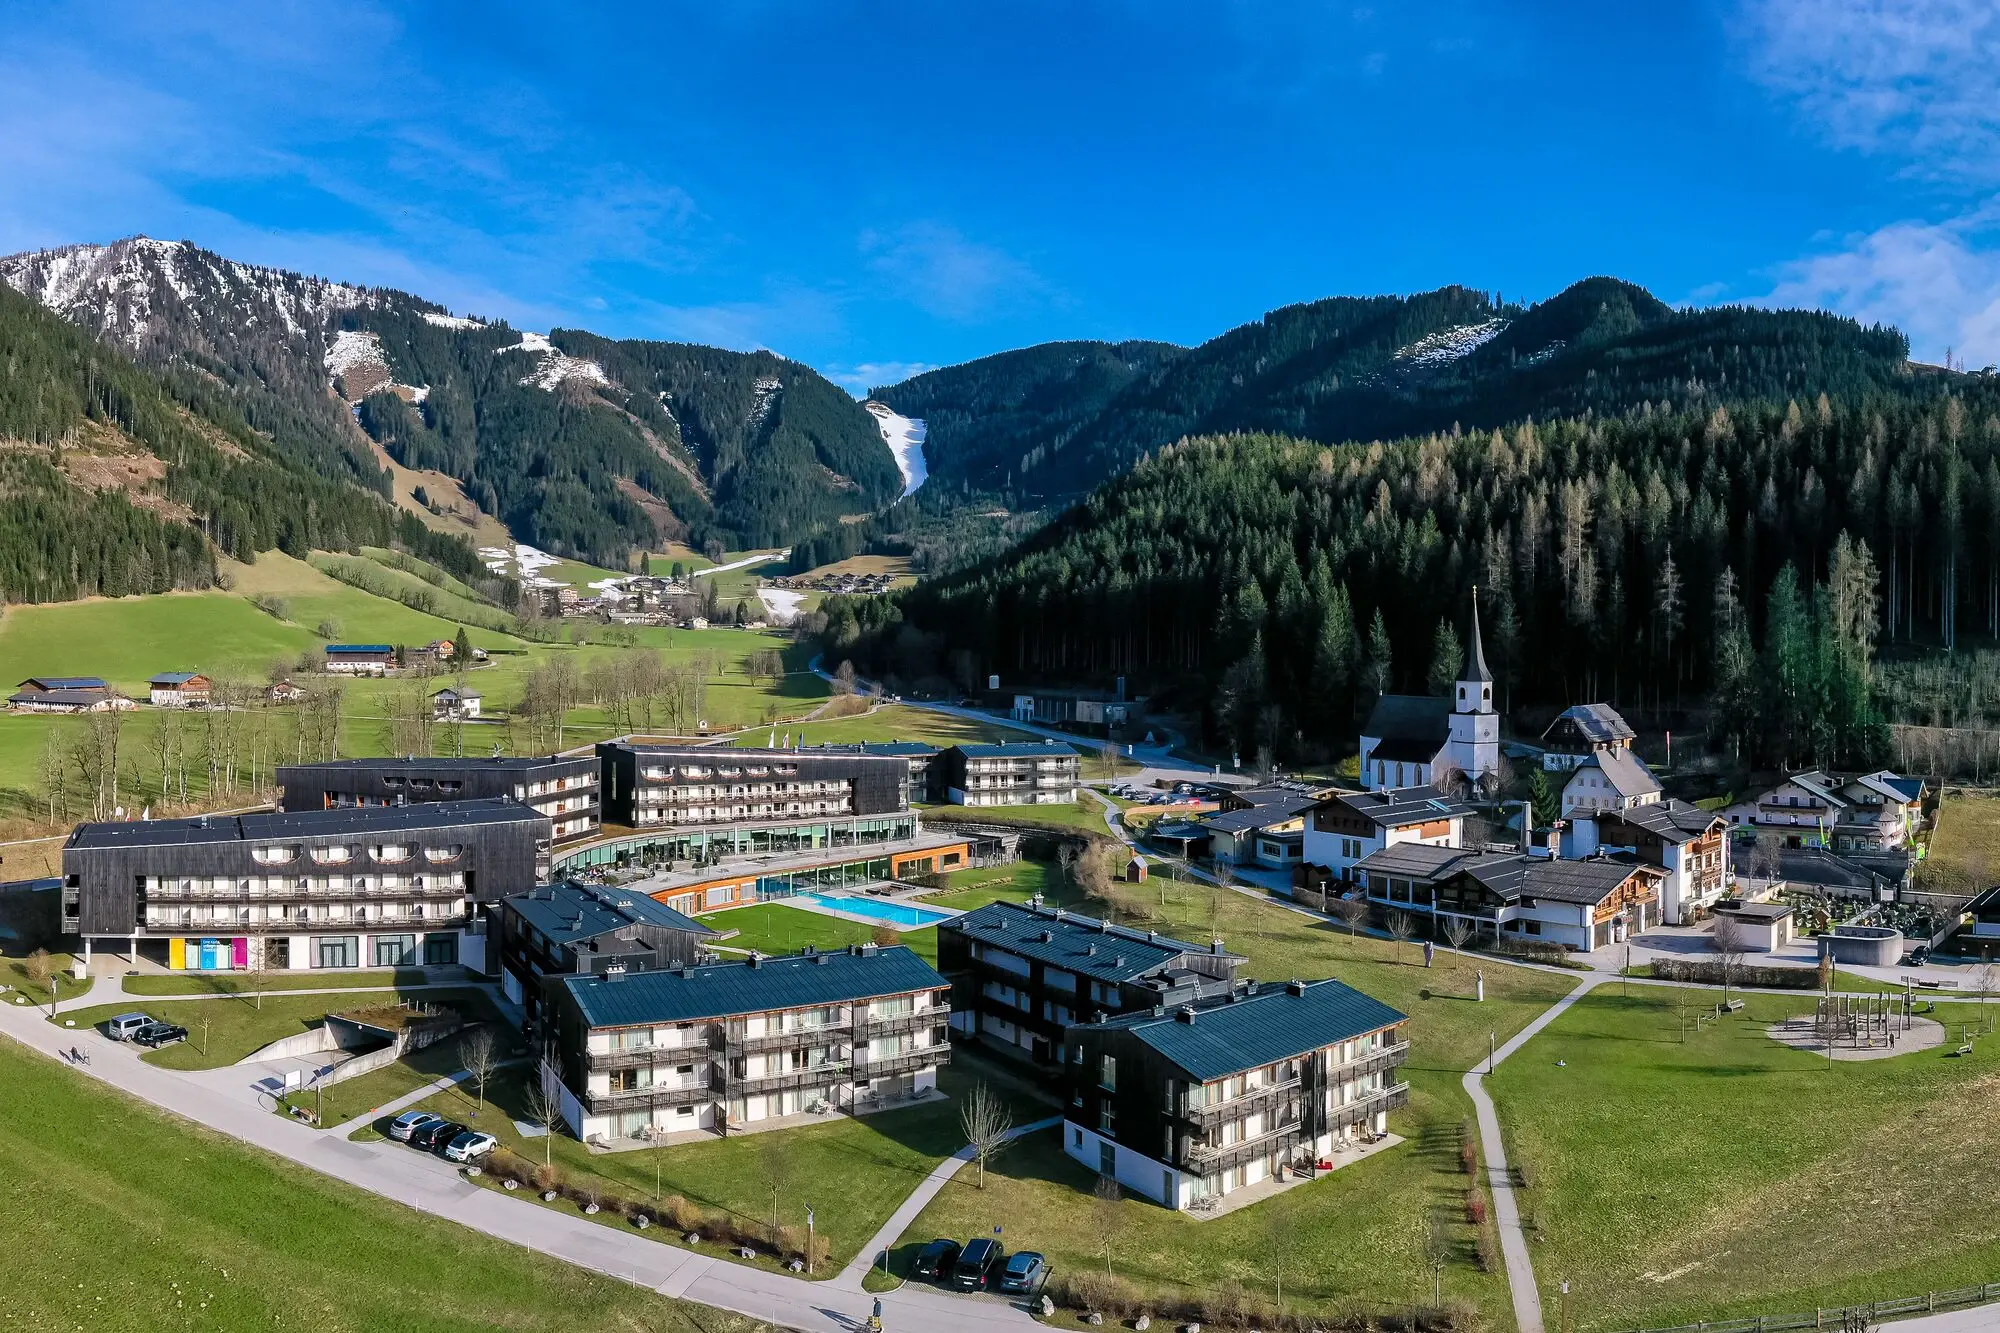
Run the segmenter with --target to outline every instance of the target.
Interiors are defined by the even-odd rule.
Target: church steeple
[[[1476,584],[1473,589],[1469,651],[1470,670],[1461,678],[1468,683],[1491,684],[1493,679],[1484,657],[1477,606],[1477,589]]]

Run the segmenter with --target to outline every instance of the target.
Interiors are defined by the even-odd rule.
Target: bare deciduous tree
[[[499,1062],[499,1050],[490,1027],[481,1026],[464,1036],[459,1043],[460,1061],[477,1090],[479,1110],[483,1111],[485,1092]]]
[[[271,972],[269,952],[271,942],[269,937],[252,941],[244,976],[245,983],[253,993],[256,1008],[261,1011],[262,993],[266,989]]]
[[[1332,907],[1333,911],[1347,928],[1351,936],[1355,935],[1369,913],[1369,905],[1365,898],[1342,898],[1334,900]]]
[[[1742,964],[1749,940],[1749,928],[1741,922],[1730,917],[1718,915],[1713,924],[1713,943],[1721,962],[1723,981],[1723,998],[1726,1003],[1737,970]]]
[[[1441,1306],[1441,1278],[1450,1261],[1451,1251],[1450,1241],[1435,1210],[1426,1210],[1419,1220],[1422,1242],[1422,1256],[1425,1267],[1433,1278],[1433,1306]]]
[[[1389,913],[1385,924],[1388,934],[1395,943],[1400,944],[1408,942],[1414,933],[1415,921],[1409,913],[1399,910],[1394,910]]]
[[[1455,953],[1462,953],[1465,945],[1473,935],[1473,925],[1467,918],[1456,916],[1447,916],[1442,928],[1447,941]]]
[[[983,1190],[985,1173],[988,1165],[1006,1145],[1013,1128],[1013,1118],[1004,1101],[993,1093],[985,1082],[979,1082],[968,1095],[961,1108],[961,1128],[971,1149],[971,1159],[977,1168],[976,1187]]]
[[[545,1166],[552,1165],[552,1140],[555,1124],[559,1117],[559,1101],[552,1089],[553,1077],[546,1068],[539,1068],[526,1088],[525,1107],[532,1121],[542,1129],[545,1143]]]
[[[1094,1190],[1099,1237],[1106,1259],[1107,1275],[1112,1274],[1112,1258],[1115,1243],[1124,1220],[1124,1211],[1121,1206],[1123,1195],[1122,1186],[1111,1176],[1100,1176]]]

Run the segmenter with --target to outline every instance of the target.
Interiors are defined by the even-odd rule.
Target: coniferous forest
[[[1379,690],[1422,692],[1457,668],[1473,585],[1504,709],[1605,699],[1640,708],[1713,703],[1711,735],[1748,757],[1779,764],[1864,762],[1881,752],[1885,731],[1870,673],[1874,660],[2000,637],[2000,390],[1987,378],[1912,374],[1896,391],[1708,407],[1640,407],[1617,417],[1586,415],[1489,431],[1445,431],[1392,442],[1332,447],[1264,433],[1191,439],[1157,452],[1007,554],[876,603],[828,602],[828,649],[905,682],[931,676],[1106,685],[1114,675],[1202,710],[1212,739],[1292,760],[1351,748],[1357,718]]]

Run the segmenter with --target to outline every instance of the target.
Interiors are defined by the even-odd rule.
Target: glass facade
[[[664,828],[602,842],[555,858],[553,871],[571,874],[589,867],[712,860],[722,857],[856,847],[915,838],[920,826],[915,812],[903,812],[891,815],[810,820],[752,826]]]

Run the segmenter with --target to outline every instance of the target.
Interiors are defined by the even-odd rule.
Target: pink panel
[[[232,966],[239,969],[248,967],[248,937],[237,937],[232,940]]]

